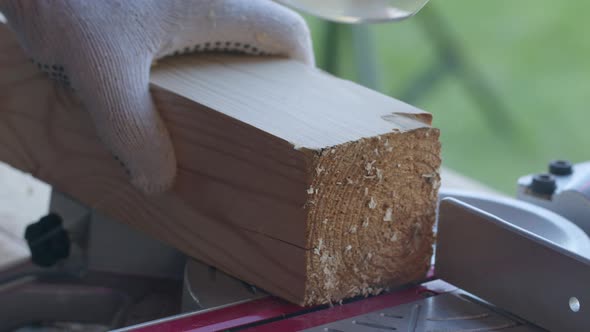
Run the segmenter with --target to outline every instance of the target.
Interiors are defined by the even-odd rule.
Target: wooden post
[[[204,56],[183,57],[162,61],[152,72],[152,93],[172,136],[178,158],[178,176],[172,191],[148,198],[130,186],[124,172],[100,143],[89,117],[71,91],[50,81],[27,60],[7,28],[0,25],[0,159],[49,183],[62,192],[114,219],[130,225],[181,250],[185,253],[290,301],[307,305],[330,302],[361,294],[376,293],[383,287],[403,284],[424,277],[431,258],[440,161],[439,131],[430,127],[430,115],[405,104],[362,87],[286,59]]]

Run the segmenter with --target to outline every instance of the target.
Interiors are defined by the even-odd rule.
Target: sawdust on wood
[[[307,234],[308,246],[312,249],[307,256],[307,279],[304,305],[335,303],[345,298],[379,293],[385,288],[421,279],[426,275],[432,255],[433,231],[437,195],[440,182],[439,172],[440,162],[439,130],[431,128],[423,128],[407,132],[396,132],[335,147],[317,155],[312,169],[315,176],[311,182],[314,204],[308,204],[309,213]]]

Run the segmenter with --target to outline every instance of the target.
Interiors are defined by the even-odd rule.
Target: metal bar
[[[453,198],[441,201],[438,231],[436,274],[443,279],[494,304],[499,307],[551,331],[569,332],[590,330],[590,260],[556,245],[542,238]]]

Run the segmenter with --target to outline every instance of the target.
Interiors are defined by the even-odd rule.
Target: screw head
[[[556,160],[549,163],[549,172],[554,175],[560,176],[564,176],[571,175],[573,172],[573,167],[572,163],[566,160]]]
[[[553,194],[557,188],[555,178],[552,174],[539,174],[534,176],[531,184],[530,188],[535,194],[549,195]]]

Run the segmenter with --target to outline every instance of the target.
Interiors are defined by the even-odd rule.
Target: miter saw
[[[26,236],[33,256],[0,272],[0,331],[31,331],[49,326],[55,330],[103,331],[117,328],[121,331],[280,331],[349,332],[356,331],[461,332],[590,331],[590,175],[590,162],[573,165],[564,160],[550,163],[548,173],[528,175],[518,181],[518,199],[486,194],[445,190],[441,192],[437,231],[436,253],[431,273],[421,281],[368,298],[357,298],[325,306],[304,308],[277,299],[257,288],[184,256],[174,249],[144,236],[81,205],[57,192],[52,193],[51,214],[29,227]],[[400,19],[414,15],[428,0],[322,0],[282,0],[281,2],[326,18],[348,23]]]

